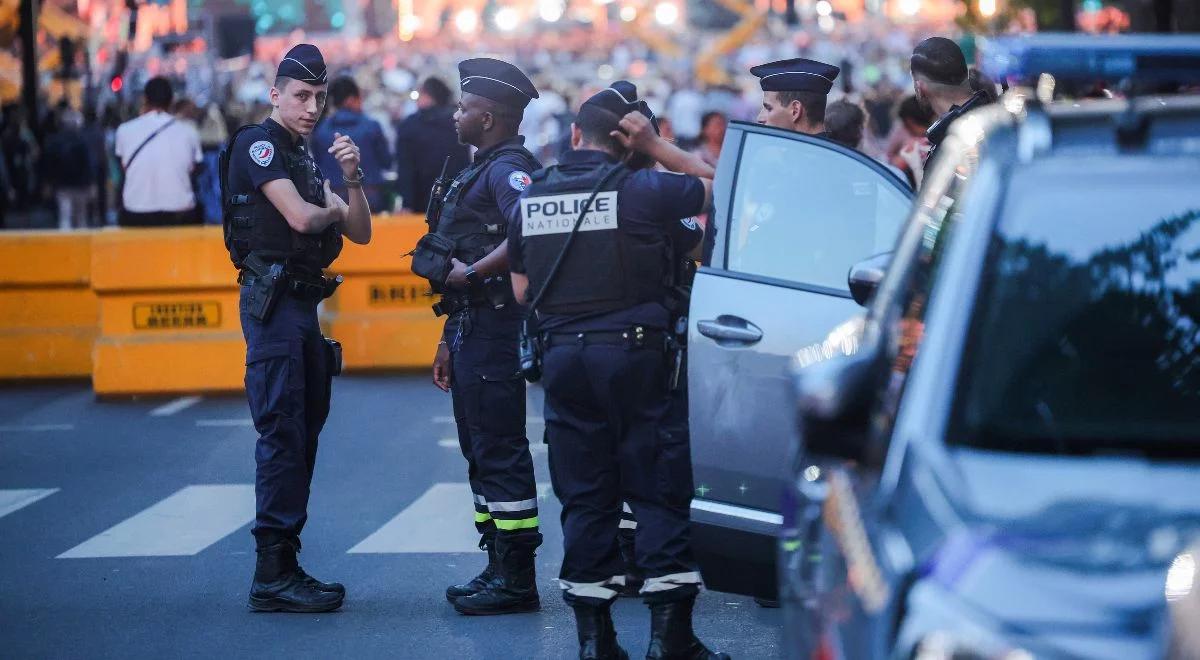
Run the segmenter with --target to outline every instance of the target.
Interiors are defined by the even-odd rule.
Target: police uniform
[[[696,177],[644,169],[633,171],[604,151],[579,149],[565,154],[558,165],[536,172],[522,198],[520,219],[509,228],[510,270],[528,276],[527,299],[534,301],[544,353],[542,366],[552,486],[563,507],[564,556],[559,582],[576,615],[582,658],[626,657],[616,644],[609,608],[627,572],[617,545],[624,501],[636,519],[635,560],[644,580],[641,592],[653,615],[649,657],[716,658],[691,633],[691,608],[702,582],[689,549],[689,511],[692,492],[691,466],[686,435],[669,431],[673,397],[668,385],[671,367],[666,348],[672,318],[667,306],[676,257],[696,247],[703,231],[692,217],[704,210],[704,184]],[[627,82],[600,92],[586,102],[579,116],[599,111],[616,121],[634,109],[650,114]],[[556,274],[549,278],[577,219],[593,192],[596,196]]]
[[[473,277],[466,289],[450,289],[443,283],[432,283],[443,296],[435,311],[448,315],[443,337],[450,350],[453,409],[462,453],[468,464],[468,477],[474,499],[473,519],[481,537],[481,547],[489,552],[489,567],[467,583],[448,588],[447,597],[460,613],[493,614],[536,610],[541,606],[534,577],[534,552],[541,542],[533,464],[525,429],[526,391],[518,369],[517,338],[524,311],[514,298],[507,273],[486,279]],[[472,164],[457,175],[445,193],[435,232],[454,243],[454,257],[469,265],[494,251],[505,239],[509,219],[515,215],[519,197],[539,163],[524,146],[524,137],[515,136],[477,152]],[[531,82],[515,66],[496,60],[478,57],[459,64],[462,92],[485,97],[519,112],[538,95]]]
[[[329,411],[332,378],[337,367],[332,346],[322,335],[317,319],[317,304],[335,286],[321,274],[341,252],[342,236],[335,226],[319,234],[301,234],[293,230],[261,190],[264,183],[289,178],[305,201],[324,207],[323,178],[302,137],[293,138],[283,126],[268,117],[263,123],[246,126],[234,133],[221,160],[225,243],[239,272],[241,325],[247,346],[245,385],[253,421],[260,436],[256,445],[256,517],[252,532],[256,540],[258,559],[250,601],[255,610],[326,611],[340,607],[345,590],[341,585],[321,583],[307,575],[298,565],[299,538],[305,524],[319,436]],[[316,85],[325,83],[325,66],[319,51],[309,44],[293,48],[280,66],[278,74]],[[275,298],[266,319],[255,318],[255,309],[268,289]],[[273,290],[265,282],[279,282]]]

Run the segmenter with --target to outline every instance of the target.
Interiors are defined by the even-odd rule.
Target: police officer
[[[978,76],[973,80],[962,50],[953,40],[943,37],[930,37],[919,43],[911,56],[910,65],[917,99],[930,108],[938,118],[927,128],[927,135],[932,147],[925,161],[926,166],[933,161],[935,153],[948,132],[950,124],[968,111],[995,101],[995,91],[986,89],[990,82],[984,82]]]
[[[543,365],[550,466],[554,491],[561,501],[565,551],[559,582],[576,617],[581,658],[628,658],[618,644],[609,610],[625,574],[617,539],[624,499],[637,519],[635,556],[644,580],[641,593],[651,612],[651,639],[647,658],[728,658],[707,650],[692,632],[692,610],[701,582],[689,548],[688,518],[692,489],[687,439],[663,431],[672,403],[666,345],[670,315],[666,306],[674,257],[697,246],[703,229],[691,218],[710,203],[712,167],[657,136],[648,110],[631,84],[621,82],[593,96],[583,105],[571,130],[572,149],[557,166],[536,172],[521,201],[521,218],[510,227],[509,246],[514,292],[535,311],[544,352]],[[681,174],[630,169],[623,159],[641,155]]]
[[[221,159],[225,243],[240,274],[240,318],[247,346],[245,386],[253,420],[260,435],[256,447],[256,519],[252,532],[256,540],[257,562],[249,599],[250,608],[261,611],[324,612],[340,608],[346,591],[341,584],[320,582],[306,573],[297,562],[317,451],[318,436],[329,411],[332,377],[340,368],[340,351],[320,334],[316,311],[319,300],[331,294],[337,283],[321,273],[340,253],[343,237],[365,245],[371,238],[370,210],[363,192],[358,147],[346,136],[338,136],[329,149],[341,171],[322,174],[305,144],[325,104],[327,74],[322,55],[314,45],[302,44],[291,49],[281,63],[270,96],[273,112],[263,123],[241,127],[232,137]],[[350,191],[348,204],[331,192],[326,175],[338,176]]]
[[[508,274],[506,228],[532,172],[541,167],[517,133],[524,109],[539,93],[519,68],[499,60],[480,58],[460,62],[461,96],[454,118],[459,140],[478,149],[472,164],[455,177],[441,202],[435,233],[453,243],[453,267],[444,282],[431,282],[442,297],[434,312],[449,315],[433,366],[433,381],[442,391],[451,391],[461,450],[468,463],[468,475],[474,497],[474,521],[489,559],[487,567],[475,578],[447,589],[446,597],[462,614],[485,615],[533,611],[541,607],[535,579],[535,550],[541,543],[533,465],[525,432],[526,391],[518,370],[517,337],[524,311],[514,300]]]
[[[827,96],[840,72],[838,67],[809,59],[795,58],[759,65],[751,68],[750,73],[760,79],[760,85],[763,92],[763,102],[757,118],[757,123],[813,135],[825,136],[824,122]]]

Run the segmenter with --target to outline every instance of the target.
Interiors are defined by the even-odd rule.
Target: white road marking
[[[473,497],[468,483],[436,483],[416,500],[397,515],[347,552],[356,554],[377,553],[459,553],[478,552],[479,536],[473,525]],[[549,491],[549,484],[538,484],[539,499]]]
[[[59,491],[58,487],[48,489],[10,489],[0,490],[0,518],[23,508]]]
[[[443,448],[459,450],[460,446],[459,440],[456,438],[443,438],[438,441],[438,445]],[[532,454],[538,454],[546,452],[547,447],[544,443],[531,441],[529,446]]]
[[[188,396],[181,397],[158,407],[152,410],[148,415],[157,417],[166,416],[171,416],[194,405],[202,400],[202,396]]]
[[[432,423],[439,424],[452,424],[456,422],[453,416],[435,416],[431,418]],[[544,419],[541,417],[526,417],[526,424],[540,425],[544,425]]]
[[[59,558],[176,556],[195,555],[253,520],[255,516],[255,493],[253,484],[189,485],[188,486],[64,553]]]
[[[253,420],[248,418],[243,419],[216,419],[196,420],[195,425],[198,427],[253,427]]]
[[[460,449],[460,444],[458,438],[443,438],[438,441],[438,445],[441,447],[446,448]]]
[[[63,431],[70,431],[75,429],[74,424],[36,424],[34,425],[6,425],[0,426],[0,432],[40,432]]]

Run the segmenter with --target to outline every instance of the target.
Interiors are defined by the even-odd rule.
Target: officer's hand
[[[436,353],[432,371],[433,375],[433,383],[440,389],[445,392],[449,391],[451,385],[450,368],[450,353],[448,347],[445,343],[440,343]]]
[[[335,133],[335,139],[328,152],[333,155],[341,167],[344,177],[353,179],[357,177],[357,171],[360,165],[360,151],[349,136]]]
[[[455,288],[465,288],[468,284],[466,275],[467,265],[459,260],[452,258],[452,269],[446,279],[446,284]]]
[[[349,207],[347,203],[338,195],[331,190],[330,182],[327,178],[324,182],[325,208],[338,209],[342,214],[344,220]]]
[[[652,123],[646,116],[634,110],[621,119],[619,123],[620,130],[613,131],[609,134],[627,149],[643,153],[648,153],[649,149],[655,144],[659,137],[654,131]]]

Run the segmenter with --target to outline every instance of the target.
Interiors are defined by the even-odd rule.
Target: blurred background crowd
[[[161,142],[139,167],[157,169],[175,152],[181,160],[195,199],[192,209],[168,208],[153,221],[220,223],[217,155],[233,130],[270,114],[268,95],[278,58],[288,46],[304,40],[321,46],[331,71],[330,103],[313,139],[316,150],[336,132],[350,133],[362,145],[372,207],[376,212],[424,211],[429,184],[450,155],[452,172],[468,163],[469,153],[455,143],[452,118],[458,90],[457,61],[485,55],[510,60],[529,73],[542,95],[527,108],[522,128],[529,147],[548,165],[566,148],[568,128],[579,103],[615,79],[632,79],[663,122],[665,134],[715,164],[728,121],[754,121],[762,96],[748,68],[764,61],[801,56],[836,64],[843,69],[830,99],[827,127],[831,137],[890,165],[903,175],[911,171],[932,116],[912,96],[908,59],[916,42],[931,34],[955,35],[970,60],[977,40],[992,34],[1057,29],[1099,32],[1193,28],[1200,24],[1200,3],[1184,0],[1164,3],[1139,0],[293,0],[80,0],[44,3],[23,23],[32,0],[0,0],[0,227],[93,227],[120,223],[123,183],[121,171],[135,145],[119,146],[118,128],[150,110],[172,115],[174,137]],[[149,108],[144,91],[155,78],[169,83],[170,95]]]

